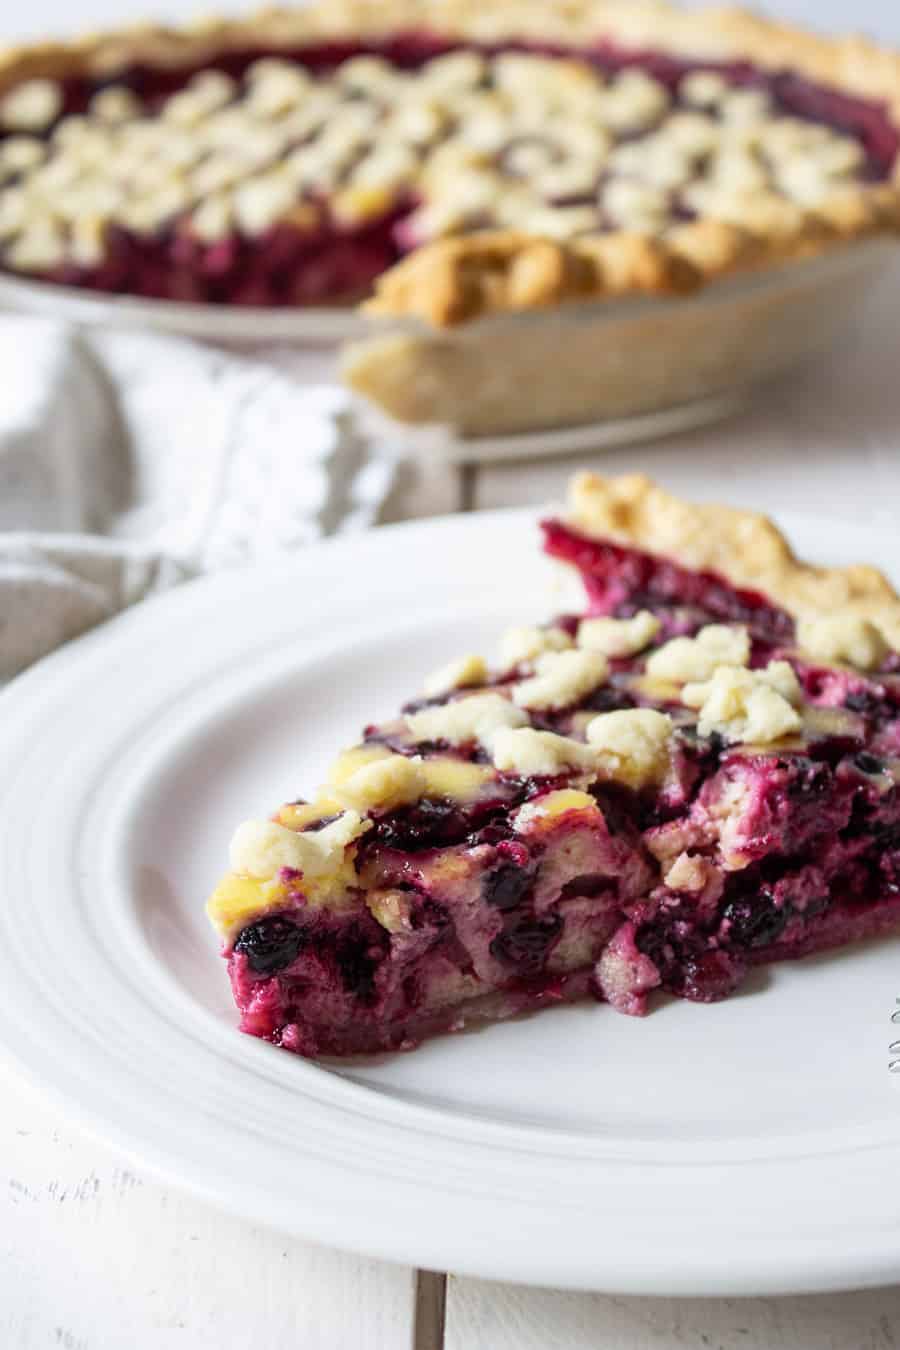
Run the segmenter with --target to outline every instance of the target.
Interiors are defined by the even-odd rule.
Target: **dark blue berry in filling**
[[[262,919],[244,928],[236,941],[234,950],[246,955],[249,966],[257,974],[272,975],[288,967],[296,958],[304,942],[304,933],[293,923],[281,915]]]
[[[533,880],[533,870],[519,867],[514,864],[504,864],[495,868],[483,878],[483,897],[486,903],[503,912],[510,910],[518,906],[531,887]]]
[[[871,775],[882,773],[884,769],[884,764],[879,758],[868,752],[863,751],[857,754],[853,760],[854,765],[863,773]]]
[[[508,784],[501,799],[480,802],[464,807],[449,800],[425,798],[413,806],[399,809],[377,820],[362,842],[361,855],[364,859],[373,848],[387,848],[411,852],[451,846],[463,842],[470,836],[499,821],[502,826],[510,809],[525,798],[527,789],[524,784]]]
[[[515,968],[521,975],[534,975],[539,973],[545,964],[549,950],[561,931],[563,919],[558,915],[547,915],[540,918],[524,918],[495,937],[490,946],[491,953],[498,961]]]
[[[777,941],[784,929],[788,916],[785,910],[777,907],[765,893],[754,896],[734,899],[726,903],[722,912],[723,922],[727,924],[727,941],[733,946],[746,949],[765,946]]]
[[[634,834],[637,822],[636,815],[636,798],[629,790],[616,784],[593,785],[590,791],[603,815],[609,833],[614,836],[626,836]]]
[[[812,760],[805,756],[798,756],[791,760],[785,761],[784,767],[793,772],[787,787],[788,794],[792,800],[809,803],[825,797],[832,789],[833,778],[827,764]]]
[[[844,705],[848,710],[856,712],[865,717],[880,721],[896,716],[897,710],[887,693],[880,694],[869,690],[848,693],[844,701]]]
[[[386,953],[387,939],[384,933],[373,934],[361,925],[352,925],[338,935],[335,946],[335,958],[341,980],[347,992],[353,994],[363,1003],[371,1002],[375,996],[375,972]]]
[[[635,700],[624,690],[608,687],[601,687],[593,692],[580,707],[588,711],[604,712],[633,709],[636,705]]]
[[[485,844],[494,845],[507,841],[512,837],[514,831],[508,819],[493,822],[468,836],[466,841],[469,846],[474,847]]]

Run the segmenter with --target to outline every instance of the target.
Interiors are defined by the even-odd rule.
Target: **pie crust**
[[[888,183],[855,186],[807,210],[785,201],[741,225],[703,218],[674,229],[664,242],[621,233],[571,242],[539,241],[513,231],[440,241],[420,249],[381,277],[366,312],[378,315],[414,315],[440,327],[488,314],[633,293],[689,291],[714,278],[773,262],[811,256],[850,239],[900,230],[900,157]],[[822,83],[884,103],[892,121],[900,125],[900,55],[859,37],[826,38],[738,10],[685,10],[661,0],[634,0],[626,6],[613,0],[571,0],[551,14],[525,1],[488,0],[485,5],[452,3],[425,5],[425,12],[467,36],[496,37],[518,33],[578,42],[599,34],[632,49],[659,48],[672,53],[721,60],[747,59],[764,70],[787,68]],[[383,14],[409,13],[410,5],[389,5]]]
[[[0,53],[0,94],[23,80],[85,75],[102,80],[135,63],[168,69],[198,66],[234,51],[260,48],[273,55],[319,42],[361,37],[375,40],[397,31],[424,32],[486,44],[517,39],[575,49],[602,40],[636,52],[652,50],[702,61],[748,61],[763,71],[787,70],[836,91],[882,104],[889,119],[900,127],[900,55],[857,37],[830,39],[734,10],[686,11],[659,0],[564,0],[552,7],[523,0],[326,0],[303,9],[272,9],[246,19],[210,18],[177,28],[146,24],[87,35],[78,41],[13,46]],[[900,224],[900,156],[887,181],[847,183],[813,208],[771,199],[747,221],[736,224],[703,216],[674,228],[661,241],[617,230],[601,236],[554,242],[512,229],[444,239],[418,249],[381,277],[367,310],[380,315],[415,315],[437,326],[457,324],[484,314],[551,306],[567,301],[652,292],[665,294],[695,289],[709,279],[771,262],[819,253],[851,238],[895,232]]]
[[[573,196],[546,188],[546,174],[504,164],[522,125],[506,120],[506,139],[458,184],[452,164],[437,170],[428,156],[445,145],[443,132],[412,155],[416,169],[385,168],[377,97],[362,166],[378,158],[391,185],[365,186],[360,165],[336,168],[333,180],[303,159],[305,143],[265,159],[223,187],[221,157],[201,146],[201,171],[155,181],[158,165],[147,163],[151,186],[138,190],[94,140],[101,181],[67,186],[55,148],[45,167],[37,137],[11,137],[18,160],[0,168],[14,189],[0,194],[4,273],[94,290],[170,300],[254,307],[363,304],[375,322],[346,352],[342,370],[351,387],[401,423],[450,425],[460,436],[491,436],[626,418],[741,392],[805,359],[838,335],[874,285],[900,224],[900,55],[859,38],[829,39],[733,10],[683,10],[660,0],[385,0],[320,0],[306,8],[269,10],[246,19],[210,18],[174,29],[148,24],[64,42],[18,46],[0,52],[0,98],[34,82],[87,79],[104,97],[128,101],[127,71],[162,72],[164,86],[195,73],[232,84],[227,61],[243,71],[247,59],[321,55],[339,66],[348,53],[411,42],[413,66],[459,41],[494,61],[516,60],[517,44],[549,65],[584,67],[579,57],[604,52],[613,80],[644,77],[667,106],[677,83],[677,114],[685,114],[684,77],[713,78],[727,91],[703,119],[715,130],[713,149],[684,149],[686,175],[675,188],[619,158],[659,138],[663,178],[669,172],[676,116],[650,114],[633,145],[614,121],[591,127],[607,148],[563,163],[594,174]],[[760,141],[735,159],[752,160],[767,186],[759,191],[731,164],[737,182],[718,183],[734,144],[716,128],[731,117],[729,100],[755,97],[769,110],[749,112],[751,134],[809,126],[824,137],[822,157]],[[443,127],[455,128],[456,86],[439,109]],[[489,201],[459,205],[482,173]],[[707,283],[722,279],[703,315],[696,309]],[[615,306],[606,302],[658,299],[658,305]],[[43,128],[54,142],[53,118]]]
[[[849,615],[870,620],[881,628],[894,648],[900,648],[900,597],[883,573],[871,565],[860,564],[842,568],[817,567],[799,560],[774,522],[762,514],[711,504],[692,504],[672,495],[648,478],[638,474],[606,478],[589,472],[576,475],[570,487],[570,517],[575,528],[589,536],[614,540],[660,556],[671,558],[694,570],[717,572],[734,585],[760,591],[797,618]]]

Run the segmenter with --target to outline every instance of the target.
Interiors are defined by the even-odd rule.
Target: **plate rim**
[[[845,1253],[838,1264],[823,1251],[817,1268],[806,1280],[790,1270],[770,1271],[768,1277],[735,1280],[724,1268],[704,1279],[687,1267],[667,1285],[651,1275],[649,1284],[637,1269],[598,1284],[585,1268],[573,1269],[570,1278],[557,1268],[552,1272],[555,1287],[601,1289],[607,1292],[681,1294],[806,1292],[891,1283],[900,1271],[900,1220],[892,1245],[883,1241],[879,1254],[869,1251],[848,1268]],[[87,1100],[77,1099],[20,1057],[0,1033],[0,1054],[30,1086],[59,1105],[64,1113],[94,1137],[106,1141],[136,1164],[174,1185],[191,1190],[215,1206],[252,1221],[271,1224],[273,1220],[248,1203],[249,1191],[240,1187],[230,1193],[214,1186],[211,1177],[184,1176],[184,1160],[153,1141],[135,1139],[122,1124],[94,1112]],[[85,654],[109,644],[112,635],[144,626],[150,609],[157,614],[198,603],[196,598],[241,583],[252,589],[274,573],[284,576],[285,563],[282,558],[229,574],[198,578],[128,611],[55,652],[9,683],[0,693],[0,718],[18,700],[29,700],[56,682],[67,669],[76,671]],[[288,561],[302,570],[312,556],[331,551],[366,549],[371,539],[433,534],[435,528],[453,531],[483,530],[499,520],[532,525],[546,511],[528,507],[403,522],[363,534],[329,539],[302,551]],[[401,1238],[376,1239],[370,1228],[365,1238],[331,1228],[317,1215],[314,1230],[291,1224],[287,1230],[311,1240],[323,1241],[378,1258],[436,1267],[433,1248],[422,1261]],[[492,1266],[473,1250],[470,1261],[462,1251],[451,1264],[459,1273],[524,1283],[546,1283],[540,1272],[548,1268],[540,1261],[508,1261],[501,1253]],[[855,534],[864,527],[823,514],[784,513],[780,517],[790,535],[793,522],[811,527],[824,521]]]

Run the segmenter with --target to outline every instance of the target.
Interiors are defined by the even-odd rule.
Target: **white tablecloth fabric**
[[[136,334],[79,333],[43,319],[0,318],[0,677],[8,677],[59,644],[146,595],[204,571],[299,547],[324,535],[371,525],[391,485],[393,470],[387,457],[374,457],[348,424],[346,396],[334,385],[304,386],[279,370],[179,340]]]

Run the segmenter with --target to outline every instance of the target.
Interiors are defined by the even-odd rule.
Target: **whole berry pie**
[[[578,569],[587,595],[584,611],[506,633],[494,662],[470,654],[434,673],[398,718],[365,729],[361,742],[340,755],[319,795],[282,806],[270,820],[243,823],[231,843],[231,868],[210,899],[208,912],[221,937],[243,1030],[305,1056],[340,1055],[409,1048],[433,1034],[589,996],[638,1016],[660,992],[703,1003],[724,999],[760,963],[795,958],[900,928],[900,600],[873,568],[824,569],[801,563],[769,520],[748,513],[680,502],[640,476],[608,480],[585,474],[574,482],[570,516],[544,524],[547,552]]]
[[[710,277],[820,251],[897,226],[900,57],[861,41],[817,38],[731,11],[687,12],[650,0],[558,0],[326,0],[309,8],[274,10],[244,21],[214,20],[175,30],[147,27],[0,53],[0,268],[18,276],[137,296],[253,306],[337,305],[359,300],[376,288],[377,313],[422,316],[441,326],[504,310],[526,310],[588,297],[691,290]]]

